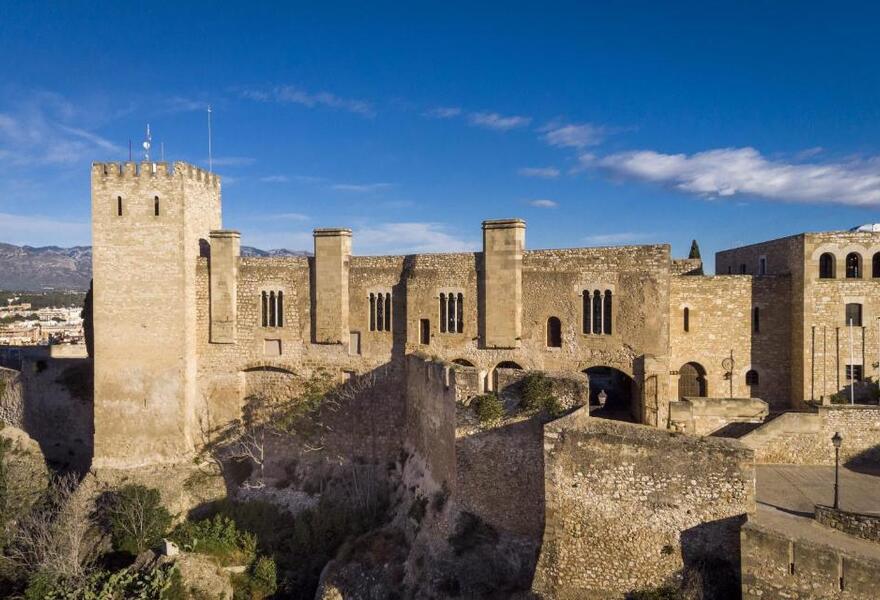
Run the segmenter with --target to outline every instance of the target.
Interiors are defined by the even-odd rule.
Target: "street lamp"
[[[834,495],[833,507],[835,510],[839,509],[839,450],[843,439],[839,432],[836,432],[831,439],[833,445],[835,449],[835,472]]]

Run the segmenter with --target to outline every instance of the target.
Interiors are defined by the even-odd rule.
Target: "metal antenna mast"
[[[144,143],[143,141],[144,155],[144,161],[150,162],[150,153],[152,137],[151,136],[150,126],[151,125],[147,124],[146,129],[146,135]]]
[[[208,143],[209,165],[209,172],[212,172],[212,122],[211,124],[212,116],[212,109],[209,104],[207,108],[208,118]]]

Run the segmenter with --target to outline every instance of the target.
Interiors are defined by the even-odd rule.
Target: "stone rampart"
[[[851,535],[874,542],[880,542],[880,515],[849,512],[818,504],[815,509],[815,520],[824,525]]]
[[[435,481],[440,485],[444,484],[452,491],[456,480],[455,435],[455,411],[456,401],[455,370],[441,362],[436,362],[423,355],[413,354],[406,357],[406,388],[404,445],[423,458]]]
[[[739,526],[755,506],[755,482],[751,451],[736,441],[672,433],[645,426],[595,418],[585,419],[585,408],[544,426],[544,445],[546,516],[543,544],[535,580],[535,590],[547,597],[582,599],[620,597],[630,592],[657,587],[675,577],[685,566],[719,560],[735,571],[739,561]]]
[[[697,435],[707,435],[732,423],[761,423],[768,416],[769,408],[766,402],[756,398],[710,398],[688,397],[681,401],[670,403],[670,411],[669,428],[674,430]]]
[[[816,412],[792,412],[784,414],[742,437],[741,441],[755,451],[755,460],[759,463],[834,465],[835,453],[831,439],[838,431],[843,438],[840,453],[841,464],[848,466],[857,466],[861,464],[875,464],[880,458],[880,407],[860,405],[833,405],[820,407]]]
[[[780,600],[784,599],[817,600],[873,600],[877,598],[876,575],[880,570],[880,546],[815,524],[811,520],[762,507],[741,529],[742,596],[744,600]]]

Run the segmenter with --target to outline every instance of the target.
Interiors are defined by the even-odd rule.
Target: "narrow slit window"
[[[611,335],[612,331],[612,292],[606,289],[604,297],[603,318],[603,331],[605,335]]]
[[[369,296],[370,311],[370,315],[369,317],[370,321],[369,325],[370,331],[376,331],[376,296],[372,292]]]
[[[760,307],[753,307],[753,316],[752,320],[753,330],[754,333],[760,333]]]
[[[268,294],[264,291],[261,295],[261,321],[262,327],[268,327]]]
[[[277,306],[276,311],[277,323],[277,327],[283,327],[284,318],[283,315],[283,292],[280,290],[277,294]]]
[[[456,333],[463,333],[463,294],[459,293],[457,296],[456,313]]]
[[[602,299],[599,291],[595,290],[593,293],[593,334],[600,334],[602,330]]]
[[[276,295],[274,291],[269,293],[269,327],[274,327],[276,322],[277,317],[276,308],[277,310],[276,299]]]
[[[690,311],[688,307],[683,308],[683,328],[684,332],[689,332],[690,326]]]
[[[582,332],[585,334],[591,334],[591,309],[590,290],[583,290],[582,295],[582,305],[583,303],[582,312]]]
[[[160,216],[160,204],[159,197],[155,195],[154,200],[154,216]]]
[[[116,209],[117,207],[117,216],[122,216],[123,214],[123,202],[121,196],[119,196],[118,195],[116,205],[117,203]]]
[[[390,293],[386,293],[385,298],[385,331],[392,331],[392,297]]]
[[[379,331],[384,331],[385,327],[384,314],[385,296],[381,292],[378,296],[376,311],[376,329]]]
[[[439,308],[440,312],[439,316],[440,330],[441,333],[445,333],[447,330],[447,298],[445,293],[441,293],[439,297]]]
[[[449,293],[447,300],[448,305],[447,312],[447,331],[450,333],[456,333],[456,325],[455,321],[456,315],[456,298],[455,294]]]

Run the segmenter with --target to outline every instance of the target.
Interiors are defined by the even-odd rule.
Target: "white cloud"
[[[20,215],[5,213],[0,213],[0,240],[17,245],[30,245],[34,246],[53,245],[69,246],[74,245],[89,245],[91,236],[91,226],[89,222],[73,221],[41,216]]]
[[[523,116],[503,116],[497,113],[491,112],[478,112],[469,114],[469,120],[472,125],[500,131],[505,131],[526,126],[531,122],[531,118]]]
[[[289,177],[282,175],[272,175],[268,176],[260,177],[260,181],[266,183],[285,183],[289,181]]]
[[[392,183],[381,183],[360,184],[344,183],[336,183],[331,186],[332,189],[338,191],[361,193],[370,193],[388,189],[394,186]]]
[[[616,245],[632,243],[640,243],[656,238],[656,234],[650,233],[626,232],[618,232],[616,233],[598,234],[585,237],[584,241],[589,244],[594,245]]]
[[[606,130],[602,127],[587,123],[581,124],[567,124],[551,123],[539,130],[543,133],[543,138],[548,144],[558,147],[565,147],[582,148],[599,144],[605,137]]]
[[[529,205],[534,207],[541,208],[554,208],[558,206],[558,203],[552,200],[548,199],[537,199],[529,201]]]
[[[435,252],[457,252],[477,250],[478,246],[474,241],[462,239],[449,232],[446,226],[442,224],[426,222],[404,222],[400,223],[385,223],[353,229],[353,244],[359,254],[373,254],[394,253],[401,254]]]
[[[0,114],[0,161],[16,166],[36,164],[71,165],[78,163],[87,163],[93,159],[101,157],[110,159],[125,157],[125,152],[122,147],[94,132],[71,124],[79,114],[75,107],[58,95],[44,92],[32,92],[6,101],[8,108]]]
[[[524,167],[517,171],[519,175],[527,177],[532,177],[550,179],[558,178],[560,174],[560,169],[553,167]]]
[[[753,147],[715,149],[690,155],[682,154],[665,154],[647,150],[618,153],[599,158],[581,159],[586,166],[597,166],[623,177],[667,185],[683,191],[709,197],[728,197],[741,194],[756,196],[775,201],[813,203],[823,202],[856,206],[880,206],[880,157],[833,163],[792,163],[767,159]]]
[[[263,102],[274,101],[280,103],[298,104],[309,108],[324,107],[345,111],[367,117],[374,117],[376,112],[371,103],[361,100],[340,97],[332,93],[324,91],[312,93],[291,85],[285,85],[267,89],[252,89],[240,90],[240,95],[245,98]]]
[[[461,115],[462,109],[458,107],[435,107],[425,112],[424,115],[431,118],[442,119],[449,119]]]

